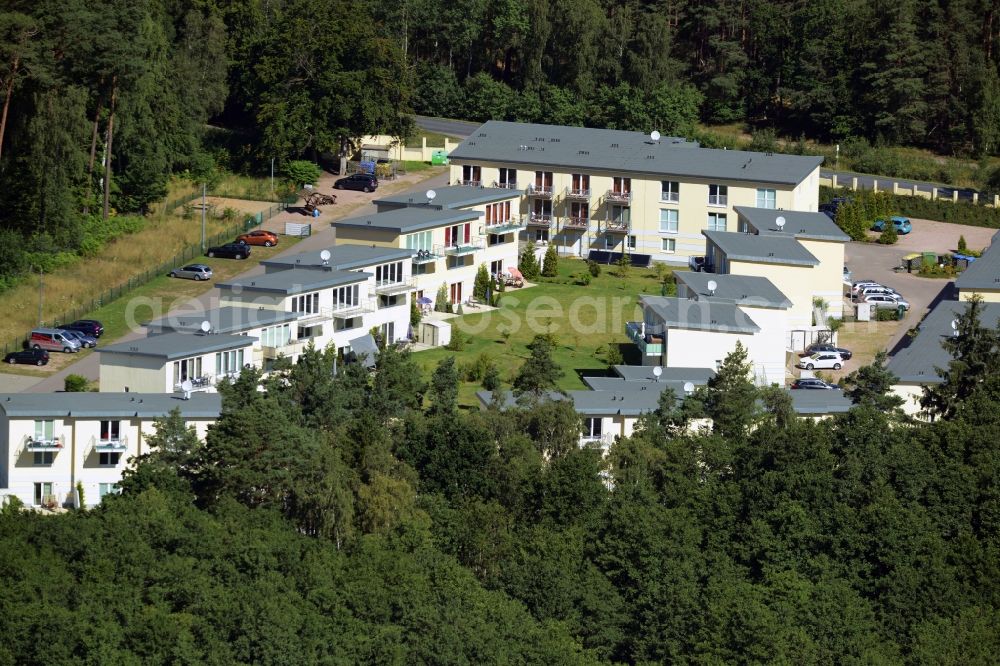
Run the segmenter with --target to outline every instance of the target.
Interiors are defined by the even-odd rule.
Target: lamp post
[[[206,248],[206,185],[204,182],[203,185],[201,215],[201,247],[203,253]]]

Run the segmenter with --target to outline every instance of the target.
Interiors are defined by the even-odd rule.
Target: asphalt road
[[[63,390],[65,377],[69,374],[78,374],[96,381],[99,377],[100,357],[98,353],[92,353],[79,361],[68,366],[55,374],[29,386],[21,386],[21,392],[42,393],[49,393]],[[335,231],[326,220],[312,235],[275,256],[285,256],[329,247],[335,244]],[[181,311],[189,313],[200,309],[210,309],[218,306],[219,289],[211,288],[195,299],[190,300],[175,308],[169,314],[176,313]],[[447,172],[422,181],[406,192],[423,193],[430,187],[440,187],[447,184],[448,176]],[[145,329],[132,332],[114,342],[124,342],[147,337]],[[370,203],[350,211],[351,216],[371,213],[375,212],[375,207]],[[237,276],[241,278],[263,274],[264,268],[258,265]],[[380,196],[376,193],[364,196],[376,199]],[[352,191],[337,194],[354,194]]]
[[[852,178],[857,177],[860,189],[873,189],[876,179],[882,189],[890,189],[893,181],[898,182],[901,187],[908,188],[917,187],[918,191],[923,191],[929,194],[934,187],[938,188],[938,197],[951,198],[953,192],[957,190],[959,200],[972,201],[976,190],[965,188],[955,188],[941,184],[903,179],[895,179],[884,176],[871,175],[837,170],[821,169],[821,176],[828,178],[836,174],[840,184],[850,185]],[[422,129],[463,139],[469,136],[480,124],[460,120],[415,116],[415,123]]]

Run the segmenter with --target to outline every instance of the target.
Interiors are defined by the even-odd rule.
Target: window
[[[52,443],[54,440],[54,422],[51,420],[36,420],[34,423],[34,439],[33,441],[41,443]]]
[[[317,314],[319,311],[319,292],[311,293],[292,298],[292,312],[298,312],[308,314]]]
[[[489,269],[492,276],[496,276],[503,272],[503,260],[495,260],[490,263]]]
[[[627,238],[627,243],[628,249],[632,249],[632,250],[636,249],[637,243],[637,237],[634,235],[628,235]]]
[[[290,324],[284,324],[276,326],[263,328],[261,332],[261,345],[265,347],[279,347],[287,345],[290,341]]]
[[[679,182],[675,181],[661,181],[661,201],[671,203],[679,203]]]
[[[486,226],[505,223],[511,219],[511,201],[487,204],[485,214]]]
[[[604,241],[605,239],[605,249],[610,250],[614,249],[618,243],[617,239],[614,234],[607,233],[609,234],[605,234]]]
[[[405,238],[405,249],[431,251],[432,249],[432,231],[425,231],[407,235]]]
[[[619,205],[612,205],[609,209],[610,220],[618,222],[627,223],[630,221],[630,208]]]
[[[517,189],[517,173],[516,169],[508,168],[499,168],[499,187],[504,188]]]
[[[202,377],[202,357],[181,360],[173,362],[173,370],[174,384],[178,385],[187,380],[192,380]]]
[[[613,185],[612,192],[618,194],[629,194],[631,191],[631,179],[624,177],[613,177]]]
[[[463,175],[462,178],[462,184],[465,185],[479,186],[481,183],[481,167],[472,165],[463,165],[462,170]]]
[[[237,374],[242,368],[244,364],[244,349],[215,353],[216,375],[221,376],[232,374]]]
[[[471,237],[471,224],[467,223],[463,225],[456,225],[449,227],[445,227],[445,245],[449,247],[456,247],[464,243],[470,243]]]
[[[121,422],[118,420],[100,420],[100,440],[103,442],[119,442],[121,439]]]
[[[756,192],[756,208],[776,209],[776,191],[773,189],[758,188]]]
[[[676,239],[672,238],[661,238],[661,248],[662,252],[669,253],[674,253],[676,250]]]
[[[550,238],[550,234],[549,229],[541,228],[534,228],[534,239],[536,242],[541,241],[549,242]]]
[[[726,214],[720,213],[708,213],[708,230],[715,231],[726,231]]]
[[[553,173],[551,172],[536,171],[533,186],[534,191],[542,193],[552,193],[553,179]]]
[[[120,490],[116,483],[98,483],[98,491],[99,499],[103,500],[106,495],[113,494],[119,494]]]
[[[728,202],[728,187],[724,185],[709,184],[709,190],[708,205],[713,206],[726,206]]]
[[[103,467],[114,467],[119,464],[122,454],[118,452],[99,452],[99,465]]]
[[[462,283],[458,282],[451,284],[449,288],[449,296],[450,300],[449,302],[453,304],[457,303],[461,303],[462,299]]]
[[[551,217],[552,213],[552,201],[549,199],[536,199],[533,203],[533,216],[537,219],[545,219]]]
[[[599,439],[602,437],[603,425],[603,419],[599,417],[585,418],[584,438],[589,439]]]
[[[376,284],[397,283],[403,281],[403,263],[400,261],[376,266],[375,274],[376,278]]]
[[[54,458],[54,452],[50,451],[43,451],[41,452],[37,451],[33,453],[33,466],[49,466],[53,464]]]
[[[679,211],[671,209],[660,209],[660,233],[677,233],[679,225]]]
[[[36,482],[34,485],[34,505],[40,506],[50,500],[54,500],[53,491],[53,484],[50,482]]]
[[[571,194],[578,196],[589,196],[590,192],[590,183],[588,174],[572,174],[571,185]]]
[[[381,324],[380,328],[380,333],[386,344],[390,344],[395,341],[394,326],[394,322],[389,322]]]
[[[345,309],[349,309],[358,306],[360,299],[360,286],[356,284],[339,288],[332,291],[333,303],[334,310]]]
[[[572,202],[570,208],[570,217],[573,218],[586,220],[589,216],[589,204],[580,202]]]

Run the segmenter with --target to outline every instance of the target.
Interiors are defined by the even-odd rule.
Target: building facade
[[[221,407],[221,395],[206,393],[192,394],[188,400],[177,394],[118,393],[87,393],[28,394],[0,394],[0,494],[12,494],[29,506],[63,507],[75,505],[77,484],[82,484],[85,505],[93,506],[109,493],[117,492],[117,485],[132,459],[150,451],[146,441],[155,431],[154,422],[176,408],[189,426],[203,439],[209,426],[217,420]]]
[[[696,143],[672,137],[655,138],[638,132],[488,121],[449,154],[452,184],[516,189],[522,193],[520,210],[528,225],[522,237],[555,243],[562,253],[586,257],[592,249],[651,255],[653,260],[682,265],[706,252],[702,230],[735,231],[737,226],[736,206],[783,210],[817,211],[820,157],[794,156],[700,148]]]

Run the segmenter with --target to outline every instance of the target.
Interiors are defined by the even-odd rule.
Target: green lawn
[[[491,356],[499,367],[502,380],[508,386],[529,353],[527,346],[537,333],[552,332],[557,341],[554,359],[565,371],[559,387],[565,390],[586,388],[580,376],[598,374],[607,369],[606,352],[599,349],[609,344],[618,345],[627,363],[639,363],[637,351],[624,333],[624,322],[638,320],[641,316],[636,304],[638,294],[661,294],[661,283],[653,269],[630,269],[628,277],[618,277],[616,267],[602,266],[602,273],[587,286],[577,283],[588,267],[581,259],[560,258],[558,278],[542,278],[538,286],[505,292],[497,312],[473,313],[452,319],[453,337],[461,332],[468,341],[462,351],[436,349],[414,353],[413,357],[428,378],[441,359],[454,355],[459,369],[470,364],[482,353]],[[477,406],[475,392],[481,389],[480,382],[466,382],[463,377],[459,397],[460,405]],[[503,330],[511,330],[509,339],[504,341]]]

